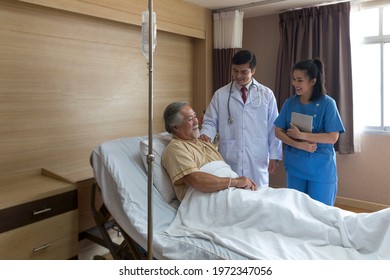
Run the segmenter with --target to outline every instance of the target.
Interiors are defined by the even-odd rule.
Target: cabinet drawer
[[[78,255],[78,214],[76,210],[62,214],[22,227],[0,234],[0,259],[21,260],[45,260],[68,259]]]
[[[15,206],[0,210],[0,233],[4,232],[39,221],[76,209],[77,209],[77,190],[67,192],[42,199],[37,200]]]

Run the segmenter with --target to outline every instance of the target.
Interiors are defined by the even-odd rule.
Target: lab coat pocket
[[[219,145],[219,151],[223,157],[226,162],[230,165],[236,161],[239,157],[236,147],[236,141],[234,140],[220,140]]]
[[[268,173],[268,153],[269,155],[268,146],[268,142],[267,138],[263,137],[258,137],[249,142],[248,140],[248,148],[247,152],[248,158],[250,158],[251,163],[257,167],[259,171],[265,172],[266,170]]]

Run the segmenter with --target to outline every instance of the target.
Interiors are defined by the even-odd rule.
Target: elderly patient
[[[378,212],[357,214],[315,201],[305,194],[291,189],[282,188],[258,187],[250,178],[240,177],[232,171],[227,175],[214,174],[205,167],[224,160],[212,143],[205,142],[199,139],[198,119],[192,108],[186,102],[176,102],[167,106],[164,112],[165,129],[173,135],[162,156],[162,164],[171,178],[177,197],[181,202],[175,219],[165,232],[174,236],[188,236],[205,238],[229,248],[251,259],[390,259],[390,208]]]
[[[198,120],[196,114],[190,106],[184,102],[177,102],[169,105],[165,110],[164,115],[165,127],[167,131],[172,134],[173,138],[166,148],[162,156],[162,164],[169,174],[172,181],[177,198],[181,201],[183,198],[189,186],[205,192],[214,192],[231,187],[246,188],[253,190],[257,189],[256,184],[250,179],[246,177],[233,178],[229,177],[222,178],[203,172],[194,172],[200,170],[201,166],[213,161],[223,160],[221,155],[212,143],[198,139],[199,135]]]

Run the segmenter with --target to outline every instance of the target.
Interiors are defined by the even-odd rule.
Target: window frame
[[[380,134],[384,133],[390,135],[390,126],[385,126],[385,88],[384,82],[385,84],[384,75],[385,68],[384,61],[384,48],[385,44],[390,44],[390,35],[383,35],[384,13],[384,8],[390,6],[380,6],[378,7],[371,7],[368,9],[378,9],[379,13],[378,24],[379,30],[379,34],[375,36],[369,36],[363,37],[360,43],[365,45],[372,44],[378,44],[380,51],[380,112],[380,126],[363,126],[362,128],[364,133],[371,133]],[[390,72],[390,69],[386,70]],[[353,56],[352,59],[353,62]],[[387,109],[390,110],[390,108]]]

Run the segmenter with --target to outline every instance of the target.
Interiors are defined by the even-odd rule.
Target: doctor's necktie
[[[246,87],[242,87],[241,89],[243,102],[245,104],[247,96],[246,95],[247,88]]]

